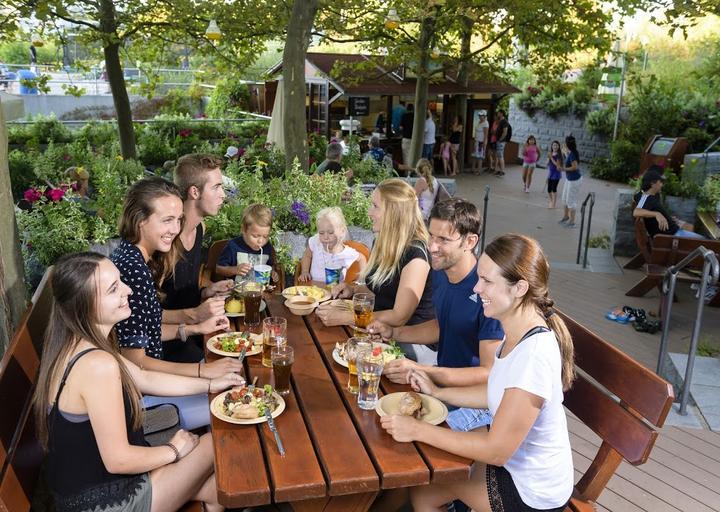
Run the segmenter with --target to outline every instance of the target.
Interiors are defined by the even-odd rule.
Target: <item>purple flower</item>
[[[61,187],[56,189],[50,189],[46,191],[46,196],[51,200],[54,202],[57,202],[61,200],[65,194],[65,189],[64,191]]]
[[[294,216],[301,222],[307,226],[310,222],[310,217],[309,212],[305,204],[300,201],[295,200],[291,205],[291,211]]]
[[[27,202],[32,203],[36,202],[42,198],[42,193],[36,189],[34,188],[30,188],[24,192],[24,198]]]

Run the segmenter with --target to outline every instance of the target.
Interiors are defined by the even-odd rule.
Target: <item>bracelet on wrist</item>
[[[201,378],[201,362],[198,362],[197,371],[197,377],[200,378]]]
[[[181,457],[180,458],[180,453],[177,447],[170,442],[164,444],[164,446],[167,446],[171,448],[175,455],[175,458],[172,463],[175,463],[179,461]]]

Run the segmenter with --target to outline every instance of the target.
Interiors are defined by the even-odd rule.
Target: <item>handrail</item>
[[[692,376],[702,320],[705,295],[708,285],[716,285],[720,276],[720,264],[715,253],[707,249],[703,246],[699,246],[678,263],[668,268],[663,278],[662,291],[664,296],[661,301],[665,304],[662,321],[662,333],[656,373],[661,376],[668,349],[669,322],[677,278],[677,274],[694,260],[700,257],[704,259],[702,277],[698,293],[698,306],[692,334],[682,391],[681,402],[679,411],[681,415],[686,415]]]
[[[588,201],[590,201],[590,206],[588,214],[587,232],[585,234],[585,247],[583,263],[583,268],[587,267],[588,252],[591,223],[592,219],[592,214],[595,202],[595,192],[589,192],[582,204],[581,209],[581,219],[576,264],[580,264],[580,259],[585,221],[585,212]]]
[[[132,120],[133,123],[143,124],[150,123],[184,122],[188,122],[192,123],[197,122],[220,123],[232,122],[267,121],[272,118],[269,116],[247,112],[241,112],[254,117],[226,119],[212,118],[188,118],[166,119],[148,119]],[[67,120],[57,119],[60,123],[72,125],[73,124],[83,124],[96,123],[100,124],[117,123],[117,119],[97,119],[75,120]],[[6,125],[15,124],[22,125],[33,124],[37,122],[36,120],[7,120]]]
[[[481,235],[480,254],[484,251],[486,235],[487,217],[488,205],[490,190],[490,186],[486,184],[485,191],[483,213],[481,231]]]
[[[719,142],[720,142],[720,137],[719,135],[703,152],[703,154],[706,158],[707,156],[707,155],[714,146]]]

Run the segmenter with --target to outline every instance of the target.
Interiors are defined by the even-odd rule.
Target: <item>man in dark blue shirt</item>
[[[436,311],[436,319],[412,326],[391,327],[379,322],[372,322],[367,329],[388,339],[424,344],[439,343],[438,356],[438,366],[427,366],[405,359],[401,359],[387,363],[384,374],[394,382],[407,383],[409,374],[413,369],[421,369],[439,386],[468,386],[486,383],[493,362],[496,349],[505,335],[499,322],[484,316],[482,304],[473,289],[477,281],[477,259],[474,252],[478,242],[481,225],[481,216],[475,205],[462,199],[452,198],[435,205],[431,212],[429,225],[432,272],[432,301]],[[447,421],[454,430],[469,430],[490,423],[491,417],[483,410],[458,409],[450,413]]]

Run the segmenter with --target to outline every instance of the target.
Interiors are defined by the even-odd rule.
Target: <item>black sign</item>
[[[365,116],[369,115],[370,99],[369,97],[349,97],[349,115],[354,117],[358,117]]]

